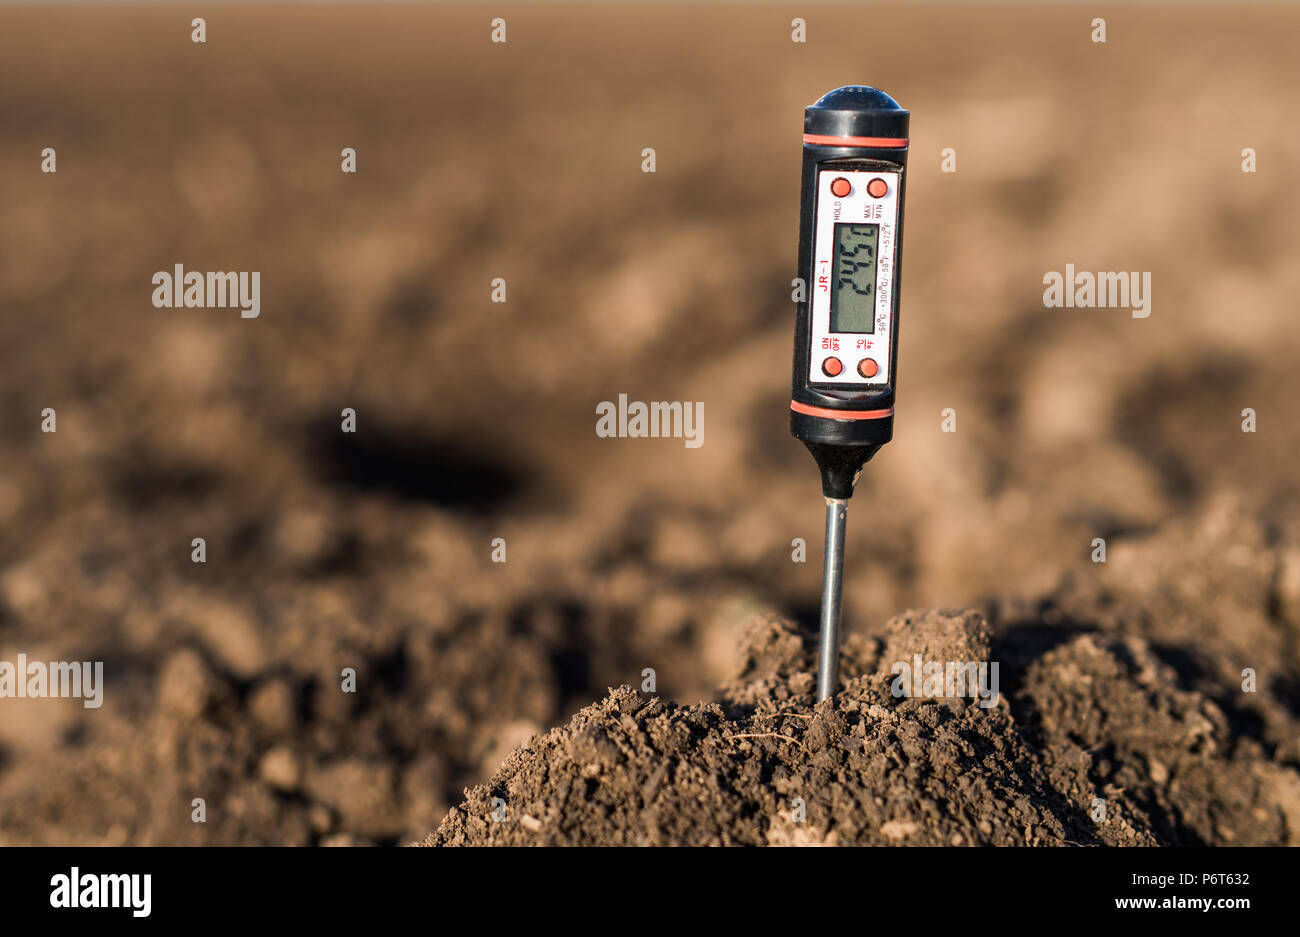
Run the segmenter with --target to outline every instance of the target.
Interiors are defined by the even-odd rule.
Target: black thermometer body
[[[802,191],[798,267],[805,297],[797,304],[792,384],[791,433],[810,449],[821,471],[824,496],[848,500],[861,467],[892,437],[896,386],[902,229],[910,114],[883,91],[863,86],[847,86],[829,93],[805,109],[802,161]]]

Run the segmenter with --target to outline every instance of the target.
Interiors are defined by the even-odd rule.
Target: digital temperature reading
[[[811,248],[813,281],[809,305],[809,344],[806,365],[810,389],[835,389],[836,394],[892,390],[897,307],[895,296],[903,173],[899,164],[883,159],[848,157],[817,162],[809,166],[813,191],[805,206],[810,235],[805,243]]]
[[[836,223],[835,230],[834,288],[831,296],[830,331],[842,333],[874,333],[876,304],[875,288],[880,225],[874,224]]]

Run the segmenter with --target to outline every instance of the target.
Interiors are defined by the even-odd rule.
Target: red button
[[[868,193],[874,198],[882,198],[888,191],[888,185],[884,179],[878,177],[873,179],[868,183],[867,188]]]
[[[842,198],[847,196],[852,190],[851,182],[843,177],[839,177],[832,182],[830,188],[833,195]]]
[[[858,370],[861,375],[866,378],[872,378],[878,373],[879,367],[876,361],[871,358],[863,358],[858,365]]]
[[[837,376],[842,372],[843,368],[841,361],[837,358],[832,356],[825,359],[822,364],[822,370],[828,376],[833,377]]]

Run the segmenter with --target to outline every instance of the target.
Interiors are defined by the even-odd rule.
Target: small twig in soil
[[[779,733],[739,733],[724,737],[729,740],[742,739],[767,738],[774,738],[781,739],[796,744],[808,754],[808,750],[801,741],[791,736]]]

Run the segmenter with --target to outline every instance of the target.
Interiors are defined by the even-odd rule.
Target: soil
[[[434,842],[1295,842],[1300,740],[1300,450],[1299,189],[1297,9],[1243,4],[1115,9],[1105,46],[1089,41],[1091,11],[1067,5],[808,7],[809,43],[790,43],[790,15],[765,6],[503,5],[510,42],[492,47],[487,14],[470,5],[220,5],[201,47],[172,7],[3,5],[0,14],[0,608],[0,657],[105,662],[104,703],[0,699],[0,844],[388,844]],[[825,90],[858,80],[881,85],[913,110],[896,438],[867,466],[850,509],[845,571],[846,689],[831,708],[809,700],[823,511],[813,462],[787,429],[800,111]],[[893,698],[885,677],[896,655],[921,643],[999,661],[1002,697],[996,708]],[[1065,266],[1152,272],[1151,317],[1110,309],[1044,309],[1042,277]],[[175,266],[261,272],[261,311],[153,308],[151,276]],[[596,406],[619,398],[703,403],[703,444],[596,436]],[[899,37],[863,57],[862,32]],[[357,149],[357,174],[339,172],[342,147]],[[39,173],[42,148],[56,148],[58,173]],[[1244,147],[1257,151],[1258,172],[1240,172]],[[339,432],[344,408],[356,411],[357,433]],[[494,796],[513,820],[488,825]]]
[[[1053,647],[991,647],[988,622],[976,613],[932,611],[895,617],[884,641],[859,640],[843,657],[844,692],[814,707],[812,692],[813,649],[790,624],[774,618],[754,623],[745,644],[746,667],[713,703],[683,707],[622,687],[577,714],[566,726],[531,740],[512,754],[488,782],[471,790],[426,842],[430,845],[964,845],[1130,845],[1283,844],[1300,842],[1300,776],[1270,759],[1257,746],[1236,744],[1225,711],[1203,694],[1179,690],[1176,676],[1143,639],[1062,633]],[[892,694],[893,661],[995,659],[1009,651],[1026,679],[994,708],[970,700],[907,698]]]

